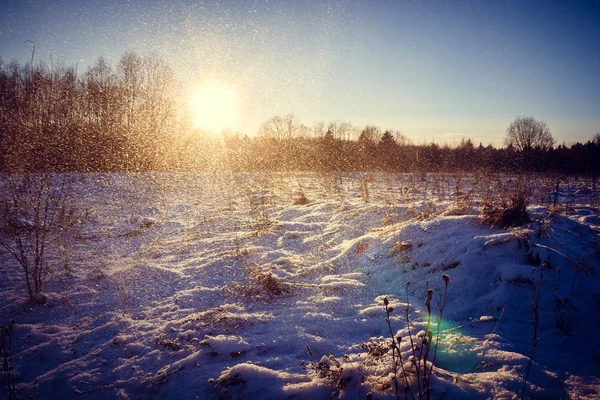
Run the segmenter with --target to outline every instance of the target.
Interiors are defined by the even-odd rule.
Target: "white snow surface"
[[[457,399],[520,398],[520,392],[533,341],[532,298],[542,267],[531,265],[532,258],[546,264],[540,298],[539,340],[534,355],[525,398],[591,399],[600,397],[600,350],[599,213],[589,200],[572,194],[582,182],[573,178],[561,194],[563,207],[550,213],[537,179],[527,179],[534,192],[529,210],[532,222],[518,228],[502,229],[481,224],[481,199],[476,191],[477,175],[460,176],[465,201],[455,203],[456,175],[436,174],[338,174],[294,173],[214,173],[78,174],[76,201],[89,215],[80,225],[69,255],[70,274],[57,267],[46,288],[47,304],[29,304],[22,273],[7,253],[1,251],[0,325],[15,320],[11,352],[18,398],[51,399],[364,399],[369,391],[378,399],[396,399],[391,387],[391,350],[377,359],[365,351],[368,343],[391,341],[383,303],[386,295],[393,309],[390,320],[393,330],[404,338],[400,346],[405,361],[411,353],[404,311],[409,300],[412,337],[425,329],[427,288],[433,288],[433,317],[444,286],[442,273],[451,276],[432,381],[432,398]],[[320,362],[334,368],[332,358],[340,363],[343,386],[310,367]],[[294,204],[303,192],[310,203]]]

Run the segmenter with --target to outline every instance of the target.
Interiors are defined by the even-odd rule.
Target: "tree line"
[[[146,57],[130,51],[121,57],[115,67],[101,57],[83,73],[63,62],[32,62],[21,64],[15,61],[7,64],[0,61],[0,170],[4,172],[92,172],[169,170],[174,171],[227,169],[236,170],[391,171],[395,172],[476,170],[509,171],[521,170],[578,173],[597,173],[600,169],[600,133],[585,143],[555,146],[548,125],[531,117],[518,117],[507,129],[504,149],[474,144],[470,139],[463,139],[459,145],[415,144],[399,132],[381,129],[371,124],[360,129],[347,122],[317,122],[310,127],[296,120],[293,115],[275,116],[264,122],[254,137],[225,132],[218,135],[201,132],[192,126],[191,119],[181,101],[181,90],[169,65],[158,57]]]
[[[1,168],[6,171],[93,171],[146,170],[164,168],[165,156],[171,150],[169,140],[177,128],[173,72],[166,63],[156,57],[142,57],[134,53],[126,53],[114,69],[105,59],[100,58],[85,73],[79,74],[75,66],[66,66],[62,63],[46,62],[23,64],[14,61],[7,65],[0,65],[0,143],[2,147]]]

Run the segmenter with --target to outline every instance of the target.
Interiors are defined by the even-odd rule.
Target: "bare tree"
[[[394,135],[395,142],[400,146],[406,146],[411,144],[411,142],[409,138],[399,131],[395,130],[397,131],[391,131]]]
[[[136,53],[130,51],[126,53],[121,57],[118,68],[123,88],[123,96],[126,104],[125,125],[128,130],[132,129],[132,125],[134,125],[137,112],[138,99],[141,91],[143,78],[141,72],[143,64],[143,58]]]
[[[124,112],[117,115],[123,126],[125,133],[124,141],[131,154],[126,160],[126,170],[147,170],[155,168],[165,168],[167,164],[167,154],[171,148],[173,138],[171,134],[175,127],[177,87],[172,69],[165,61],[154,56],[141,56],[133,52],[129,52],[122,56],[118,65],[117,81],[118,80],[120,106],[123,106]]]
[[[259,129],[258,135],[265,138],[274,139],[278,141],[282,141],[286,139],[290,139],[299,136],[300,124],[295,121],[293,114],[288,114],[283,117],[279,116],[275,116],[262,124]]]
[[[542,121],[538,121],[531,117],[517,117],[509,126],[507,129],[507,134],[505,138],[505,144],[508,146],[512,146],[519,151],[538,149],[546,151],[551,149],[555,142],[546,123]]]
[[[364,142],[369,142],[375,145],[380,141],[382,135],[381,130],[377,127],[373,125],[366,125],[363,129],[359,137],[359,143]]]
[[[351,122],[339,121],[331,121],[328,126],[328,131],[330,131],[335,139],[342,140],[350,140],[355,134],[356,128],[352,126]]]
[[[325,122],[321,121],[315,121],[313,124],[311,131],[312,130],[313,137],[318,138],[324,137],[327,132],[325,129]]]

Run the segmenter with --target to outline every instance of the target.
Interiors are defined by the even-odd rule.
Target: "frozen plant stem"
[[[410,388],[406,372],[403,364],[402,357],[399,346],[401,342],[401,337],[394,338],[393,330],[392,329],[390,319],[390,315],[393,310],[393,307],[388,307],[389,301],[387,297],[384,298],[384,303],[386,315],[386,321],[389,329],[390,335],[392,342],[392,355],[394,379],[394,392],[397,399],[399,399],[397,369],[398,364],[400,364],[405,381],[405,399],[409,399],[408,398],[409,391],[411,396],[414,400],[414,396]],[[398,361],[396,361],[396,355],[395,357],[396,349],[398,352]],[[396,339],[398,342],[396,345]]]
[[[389,330],[391,338],[392,344],[391,342],[392,354],[392,366],[394,377],[393,387],[396,399],[399,399],[398,387],[397,376],[397,365],[395,353],[396,349],[396,345],[390,321],[390,315],[393,310],[393,307],[388,307],[389,303],[388,299],[386,296],[384,299],[384,304],[386,315],[386,320]]]
[[[406,286],[406,301],[405,316],[407,328],[411,345],[412,357],[412,362],[415,367],[417,379],[417,382],[419,398],[421,398],[421,390],[420,373],[418,361],[413,339],[412,336],[410,324],[409,311],[410,304],[409,299],[408,289],[410,285],[410,281],[407,281]]]
[[[540,316],[539,309],[539,304],[544,275],[544,264],[540,268],[540,274],[539,281],[532,291],[532,310],[531,308],[532,315],[533,335],[532,346],[529,357],[529,360],[526,368],[521,395],[521,400],[525,398],[524,397],[527,385],[529,373],[531,368],[536,347],[539,341],[538,333]],[[535,274],[536,268],[534,268],[531,274]],[[535,276],[531,278],[535,283]]]
[[[8,325],[0,325],[0,356],[2,360],[2,372],[5,378],[7,394],[7,399],[10,400],[16,399],[15,390],[15,385],[13,373],[14,369],[11,352],[14,320],[9,323]]]
[[[570,291],[569,297],[572,297],[576,281],[579,274],[581,270],[590,273],[586,269],[584,259],[580,256],[577,260],[551,247],[536,243],[533,247],[538,247],[546,249],[551,251],[557,254],[574,263],[574,275]]]
[[[430,329],[431,317],[431,304],[433,293],[433,289],[427,288],[427,295],[425,301],[428,316],[426,328],[426,336],[422,340],[420,351],[420,360],[422,357],[423,363],[423,388],[426,394],[429,390],[429,384],[427,374],[427,361],[431,344],[432,334]]]
[[[446,303],[448,287],[450,276],[447,274],[443,274],[442,278],[445,284],[442,300],[438,302],[439,317],[437,323],[436,342],[434,348],[434,353],[431,367],[428,375],[424,382],[427,388],[426,391],[426,396],[427,400],[429,400],[431,395],[430,379],[436,360],[439,341],[440,336],[441,324],[443,313]]]
[[[532,318],[533,334],[532,347],[530,353],[529,360],[526,368],[521,397],[522,400],[525,394],[528,378],[532,364],[536,347],[539,341],[538,333],[539,331],[539,322],[549,303],[552,295],[550,293],[540,311],[540,304],[541,292],[543,284],[544,274],[544,269],[549,266],[545,263],[540,266],[540,272],[539,281],[536,286],[534,285],[532,292]],[[556,269],[557,275],[556,282],[552,288],[552,292],[557,288],[559,283],[561,270],[558,268]],[[532,275],[536,273],[536,268],[533,268]],[[533,275],[532,280],[535,284],[535,278]]]
[[[425,399],[430,400],[432,391],[430,384],[430,378],[435,364],[440,337],[441,327],[441,322],[447,298],[448,285],[450,278],[448,274],[443,274],[442,278],[445,284],[443,295],[442,299],[437,303],[439,314],[435,344],[434,348],[433,359],[428,371],[427,366],[427,362],[433,339],[433,333],[431,329],[431,303],[433,296],[433,290],[428,288],[425,303],[427,310],[428,316],[425,335],[418,334],[417,337],[421,341],[416,343],[420,346],[415,348],[415,341],[412,337],[409,314],[410,306],[408,291],[411,282],[406,282],[406,296],[405,319],[410,341],[412,354],[409,358],[410,363],[415,367],[415,370],[419,400]],[[386,320],[392,340],[392,349],[394,380],[394,387],[397,399],[400,397],[397,389],[397,363],[395,354],[396,348],[398,351],[398,360],[402,368],[402,372],[405,378],[406,383],[405,390],[405,398],[408,399],[408,392],[414,400],[415,398],[408,382],[407,372],[405,371],[399,347],[401,340],[400,336],[397,338],[398,344],[395,343],[390,321],[390,315],[393,311],[393,307],[388,307],[389,302],[386,296],[384,303],[386,314]]]

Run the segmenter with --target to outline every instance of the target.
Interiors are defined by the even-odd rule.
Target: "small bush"
[[[269,273],[260,273],[256,275],[256,278],[266,292],[271,296],[280,296],[284,294],[287,290],[276,278],[273,274]]]
[[[242,283],[234,282],[224,289],[224,295],[239,298],[243,298],[255,300],[270,300],[275,298],[287,296],[293,294],[292,287],[280,279],[269,271],[262,269],[253,264],[250,268],[250,273],[246,282]]]
[[[519,185],[518,189],[515,194],[511,195],[508,199],[502,198],[497,202],[488,201],[484,204],[482,212],[482,223],[494,226],[498,226],[503,228],[514,227],[518,227],[531,221],[526,210],[529,201],[529,197],[525,190]]]
[[[338,392],[348,386],[351,378],[344,373],[344,369],[342,364],[331,352],[327,355],[324,355],[318,360],[308,362],[302,361],[301,366],[308,371],[309,375],[315,378],[323,380],[325,383],[333,387]],[[307,351],[312,357],[312,352],[307,345]],[[344,363],[348,361],[348,357],[344,355]]]
[[[46,298],[43,294],[43,288],[53,269],[48,260],[48,255],[60,255],[68,248],[69,240],[80,216],[70,195],[73,183],[69,177],[64,175],[38,174],[15,174],[9,176],[0,189],[0,246],[9,253],[23,271],[29,297],[32,302],[44,303]]]

